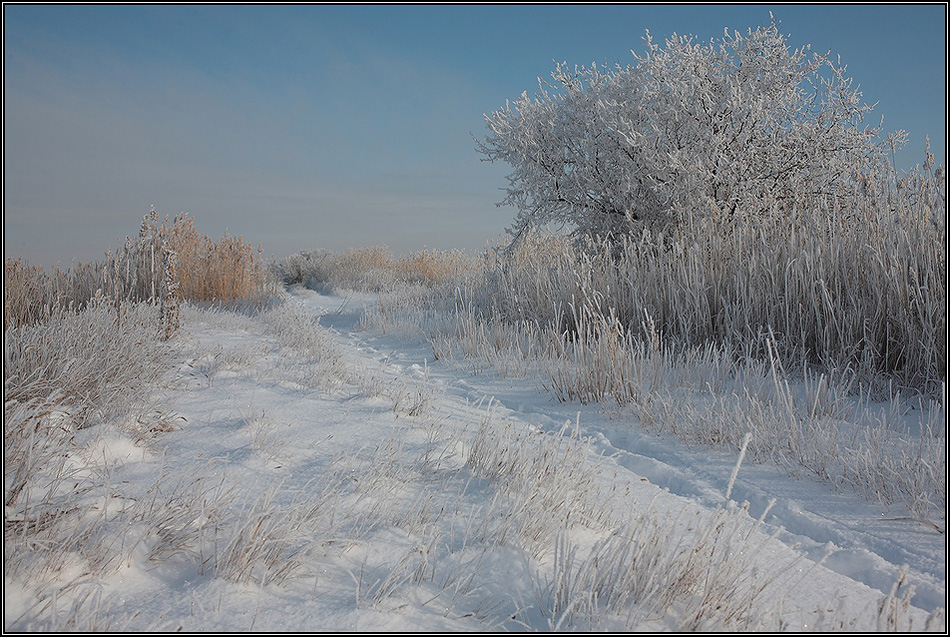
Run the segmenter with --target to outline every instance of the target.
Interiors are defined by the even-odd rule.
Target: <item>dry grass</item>
[[[538,233],[525,235],[503,256],[490,260],[483,276],[465,291],[479,314],[515,323],[528,322],[552,327],[572,340],[577,334],[576,318],[582,311],[615,322],[638,338],[650,337],[641,329],[646,319],[655,325],[663,340],[682,346],[705,346],[709,342],[768,361],[769,339],[782,359],[828,372],[848,370],[862,384],[897,385],[935,395],[946,377],[947,289],[946,203],[941,170],[927,176],[918,172],[901,188],[876,198],[869,195],[859,207],[841,211],[825,201],[803,195],[791,208],[773,203],[738,223],[722,224],[704,219],[656,234],[572,244],[565,239]]]
[[[737,446],[750,428],[755,434],[752,459],[773,458],[796,472],[804,469],[837,485],[848,485],[875,502],[902,504],[921,517],[939,513],[946,504],[945,403],[947,313],[946,204],[942,171],[914,172],[901,186],[869,188],[858,207],[840,211],[826,201],[803,195],[793,207],[775,203],[730,226],[701,219],[657,234],[576,243],[566,236],[527,232],[507,248],[486,252],[480,266],[431,288],[399,289],[384,295],[364,325],[429,338],[436,357],[477,373],[485,367],[503,376],[534,376],[560,400],[617,404],[646,428],[671,432],[685,440],[716,446]],[[868,405],[879,400],[889,404],[896,415],[906,397],[913,397],[929,416],[919,435],[904,435],[900,416],[879,416]]]
[[[64,270],[57,265],[49,272],[18,259],[5,261],[4,294],[5,299],[4,328],[40,323],[67,312],[80,310],[96,298],[108,298],[115,304],[117,320],[121,320],[121,305],[125,301],[161,303],[165,329],[174,326],[176,301],[219,302],[245,301],[260,304],[276,292],[276,284],[260,251],[239,237],[225,236],[216,242],[198,232],[192,219],[186,215],[162,220],[154,209],[143,218],[137,237],[127,237],[120,250],[108,252],[102,261],[89,264],[77,264]]]
[[[4,277],[4,329],[42,322],[68,311],[82,309],[102,288],[101,266],[97,264],[79,264],[72,268],[65,270],[55,267],[48,274],[40,267],[30,265],[21,259],[6,259]]]
[[[389,290],[399,283],[420,284],[433,287],[456,279],[472,269],[475,260],[460,251],[443,251],[425,250],[402,257],[394,257],[386,247],[377,246],[350,249],[339,253],[317,250],[298,253],[290,256],[274,267],[278,277],[285,285],[300,284],[313,287],[325,286],[334,289],[381,291]]]
[[[113,567],[122,556],[114,550],[112,535],[105,530],[116,507],[122,507],[122,499],[111,499],[103,493],[114,493],[108,471],[99,466],[85,466],[80,431],[105,422],[133,422],[144,431],[160,427],[147,413],[144,398],[149,387],[165,372],[171,350],[158,339],[157,316],[144,304],[123,308],[125,321],[116,323],[112,307],[100,298],[81,311],[54,318],[41,324],[10,329],[5,333],[4,397],[4,432],[5,576],[33,582],[54,581],[74,566],[93,573]]]
[[[169,345],[157,340],[156,314],[145,304],[130,307],[117,325],[108,301],[100,300],[78,314],[8,332],[7,401],[5,412],[5,576],[13,583],[29,582],[37,602],[11,624],[17,630],[111,630],[135,619],[112,614],[101,582],[132,564],[221,579],[258,590],[274,585],[324,586],[351,568],[357,602],[386,612],[410,599],[474,613],[482,623],[505,628],[601,630],[612,627],[721,631],[774,629],[779,611],[763,593],[770,586],[781,600],[786,562],[775,558],[765,570],[751,567],[773,548],[744,508],[729,502],[706,518],[687,512],[680,516],[628,500],[628,493],[601,480],[603,467],[576,425],[551,433],[496,419],[489,406],[476,432],[453,428],[442,416],[420,417],[410,430],[429,429],[424,449],[397,436],[359,453],[342,455],[303,489],[273,483],[239,501],[237,490],[228,488],[219,459],[163,468],[144,492],[114,479],[107,461],[90,467],[78,461],[84,457],[80,416],[84,404],[133,407],[155,375],[167,368]],[[333,344],[306,313],[286,306],[260,314],[264,333],[287,345],[284,359],[300,358],[326,375],[339,372]],[[499,597],[493,564],[516,556],[529,566],[525,598]],[[879,604],[880,629],[910,629],[910,594],[898,588]],[[286,443],[264,418],[251,423],[254,450],[265,457],[280,453]],[[403,385],[382,388],[393,400],[393,411],[414,415]],[[841,608],[826,616],[844,628],[862,627],[868,620]],[[186,307],[186,314],[207,311],[223,323],[249,325],[250,317]],[[171,608],[171,620],[188,609]]]
[[[180,262],[178,274],[182,298],[193,301],[229,301],[258,298],[269,293],[272,289],[260,246],[256,249],[240,237],[231,237],[227,233],[217,242],[199,233],[194,224],[194,220],[188,217],[178,217],[168,229],[168,244],[178,255]]]
[[[80,312],[65,315],[45,323],[8,330],[5,334],[4,395],[6,404],[25,404],[35,401],[49,400],[54,396],[70,410],[72,420],[82,427],[87,416],[106,417],[122,412],[134,397],[164,372],[163,364],[168,349],[155,341],[157,317],[144,305],[122,305],[123,323],[116,323],[113,307],[102,299],[93,302]]]

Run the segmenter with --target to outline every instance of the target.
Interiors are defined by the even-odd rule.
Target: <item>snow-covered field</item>
[[[101,486],[75,503],[115,528],[99,546],[115,563],[91,577],[79,561],[36,588],[5,577],[6,630],[308,631],[663,630],[945,630],[946,519],[922,519],[766,463],[739,462],[741,451],[696,447],[640,428],[622,408],[558,402],[530,378],[505,378],[490,370],[435,360],[431,343],[363,328],[359,316],[376,298],[367,294],[337,296],[295,287],[286,303],[257,317],[184,307],[177,364],[148,399],[162,429],[131,435],[134,428],[105,425],[81,430],[82,453],[69,458],[78,481],[93,473]]]

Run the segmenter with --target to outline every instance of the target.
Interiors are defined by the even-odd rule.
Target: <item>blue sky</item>
[[[4,254],[42,265],[95,260],[135,231],[151,205],[162,214],[190,213],[201,231],[217,239],[226,231],[263,245],[265,254],[279,258],[301,249],[388,245],[396,254],[428,248],[475,250],[500,237],[515,216],[511,208],[498,208],[509,167],[480,161],[472,136],[484,136],[484,116],[537,85],[538,76],[548,76],[557,60],[579,65],[632,63],[631,49],[641,53],[645,28],[659,39],[674,32],[718,39],[725,27],[741,31],[768,23],[771,10],[792,44],[838,54],[888,130],[905,129],[911,139],[900,160],[908,166],[923,161],[924,136],[929,134],[939,162],[946,164],[946,6],[934,5],[716,5],[262,6],[139,5],[121,6],[4,5]]]

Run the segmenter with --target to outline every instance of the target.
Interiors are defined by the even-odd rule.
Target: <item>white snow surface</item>
[[[180,362],[150,399],[172,426],[143,446],[115,430],[90,431],[85,462],[107,465],[124,498],[164,497],[211,503],[182,523],[181,547],[130,527],[124,542],[133,547],[121,567],[100,581],[99,622],[107,629],[167,631],[374,631],[679,630],[684,618],[674,609],[664,616],[639,610],[633,601],[624,614],[606,610],[594,619],[557,607],[556,546],[497,532],[526,503],[510,493],[516,486],[475,470],[470,461],[477,429],[489,425],[531,445],[561,437],[581,447],[588,493],[604,510],[603,520],[585,521],[583,511],[565,511],[559,523],[579,551],[617,530],[632,512],[688,523],[722,511],[739,451],[689,447],[674,438],[645,433],[615,408],[557,402],[533,379],[502,378],[488,370],[450,366],[436,359],[424,339],[371,332],[360,328],[359,314],[374,301],[373,295],[320,293],[297,287],[286,303],[306,312],[334,355],[320,361],[272,334],[259,318],[185,308]],[[946,605],[946,518],[928,524],[818,481],[770,465],[742,463],[731,492],[735,515],[753,522],[764,514],[754,554],[741,557],[760,573],[782,566],[760,595],[761,625],[790,631],[842,627],[876,630],[879,606],[904,566],[914,591],[906,617],[919,629],[931,612]],[[246,578],[222,565],[215,567],[182,529],[205,530],[227,518],[217,502],[261,527],[271,522],[295,529],[285,542],[287,577],[277,577],[258,561]],[[24,630],[35,593],[7,580],[4,609],[6,629]]]

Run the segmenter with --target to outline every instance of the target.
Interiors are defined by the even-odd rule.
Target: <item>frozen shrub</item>
[[[801,194],[850,201],[862,176],[874,178],[885,166],[887,143],[880,138],[881,129],[862,125],[872,108],[861,102],[861,95],[838,63],[807,48],[792,51],[775,22],[749,31],[746,36],[726,31],[720,40],[697,44],[692,37],[673,34],[661,47],[646,33],[646,52],[631,66],[573,68],[560,63],[534,99],[526,94],[485,118],[490,132],[477,148],[490,161],[500,160],[512,166],[505,202],[519,210],[513,231],[550,223],[567,224],[583,235],[627,235],[644,227],[656,228],[694,216],[710,216],[723,223],[769,210],[770,203],[789,208]],[[904,135],[898,132],[889,142],[900,144]]]

